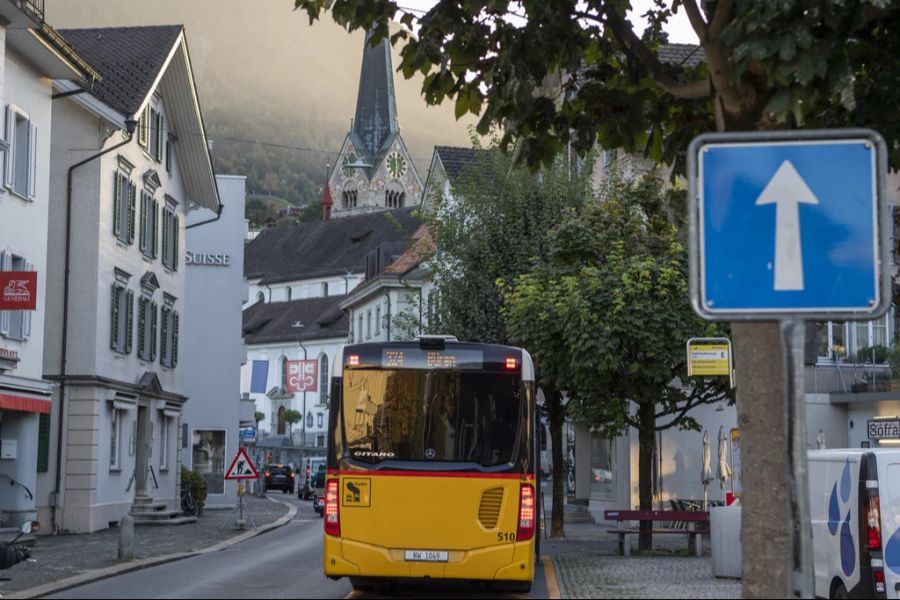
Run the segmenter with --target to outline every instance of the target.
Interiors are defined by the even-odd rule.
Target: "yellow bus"
[[[536,534],[540,488],[536,474],[539,464],[535,440],[537,428],[533,363],[527,351],[507,346],[461,343],[449,336],[422,336],[413,342],[369,343],[345,346],[333,363],[324,518],[324,572],[332,580],[347,576],[355,589],[368,589],[398,580],[462,580],[490,582],[488,587],[519,592],[530,590],[541,537]]]

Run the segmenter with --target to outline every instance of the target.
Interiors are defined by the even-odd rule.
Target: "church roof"
[[[473,167],[477,164],[480,157],[486,157],[488,151],[467,147],[441,146],[435,146],[435,152],[438,156],[448,179],[450,180],[451,184],[457,184],[460,176],[469,168]]]
[[[331,296],[272,303],[259,302],[243,310],[243,321],[242,330],[245,343],[250,344],[274,343],[346,337],[349,332],[349,319],[340,306],[340,302],[347,296]],[[303,323],[302,328],[294,325],[298,323]]]
[[[370,38],[367,34],[364,47],[353,131],[362,143],[370,158],[374,158],[382,151],[390,137],[399,131],[393,76],[390,44],[387,36],[373,47],[369,44]]]
[[[263,231],[245,247],[245,277],[249,279],[261,279],[261,284],[303,280],[314,278],[366,272],[366,254],[386,243],[408,241],[422,224],[413,207],[376,212],[328,220],[289,225]]]

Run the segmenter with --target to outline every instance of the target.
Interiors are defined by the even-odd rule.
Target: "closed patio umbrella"
[[[731,476],[731,471],[727,457],[727,438],[724,431],[724,427],[720,426],[718,437],[718,464],[716,477],[720,482],[720,488],[723,494],[723,502],[724,500],[724,494],[725,484]]]
[[[701,479],[704,489],[704,510],[707,510],[708,496],[708,486],[713,478],[711,468],[711,447],[708,431],[704,431],[702,446],[702,464]]]
[[[824,432],[820,429],[816,437],[817,449],[825,449],[826,447],[825,440],[825,436]]]

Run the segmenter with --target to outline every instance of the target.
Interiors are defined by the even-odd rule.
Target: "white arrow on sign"
[[[756,201],[756,206],[772,204],[776,205],[775,265],[774,290],[779,291],[804,290],[804,280],[799,215],[799,203],[816,204],[820,202],[789,160],[785,160],[768,183]]]

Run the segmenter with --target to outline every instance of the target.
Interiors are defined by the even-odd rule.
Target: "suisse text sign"
[[[874,420],[868,420],[867,427],[867,437],[872,440],[889,439],[900,439],[900,419],[878,419]]]
[[[313,392],[317,391],[317,374],[318,360],[288,360],[286,363],[286,392]]]
[[[37,273],[29,271],[0,271],[0,310],[35,310],[37,295]]]
[[[689,150],[689,169],[691,233],[691,290],[694,307],[703,318],[720,320],[773,319],[795,317],[810,319],[859,318],[881,315],[890,305],[887,214],[883,189],[886,158],[883,139],[872,130],[829,130],[727,134],[707,134],[694,139]]]
[[[186,255],[186,264],[190,265],[209,266],[224,266],[226,267],[231,265],[231,259],[230,255],[223,253],[195,253],[187,250]]]

